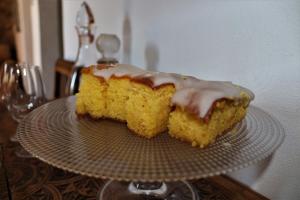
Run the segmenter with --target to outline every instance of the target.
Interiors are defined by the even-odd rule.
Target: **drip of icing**
[[[235,99],[240,98],[240,92],[238,88],[231,84],[226,82],[207,81],[199,80],[183,81],[181,89],[177,90],[172,98],[172,102],[174,105],[178,105],[185,108],[189,108],[189,110],[196,114],[201,118],[204,118],[208,112],[215,101],[219,99],[225,98],[234,100]]]
[[[95,68],[94,71],[94,75],[97,76],[101,77],[107,80],[111,78],[111,76],[122,77],[127,76],[132,78],[146,73],[148,72],[137,67],[131,65],[121,64],[120,64],[115,67],[112,67],[104,69],[99,70]]]
[[[200,80],[194,77],[190,76],[184,76],[177,74],[172,73],[154,72],[143,70],[137,67],[123,64],[116,65],[118,66],[99,70],[95,68],[94,75],[101,77],[107,80],[113,76],[118,77],[129,77],[133,79],[147,79],[151,80],[152,85],[150,86],[154,88],[166,84],[172,84],[175,86],[176,90],[171,100],[172,105],[176,105],[181,107],[186,108],[194,114],[195,114],[200,118],[205,118],[210,109],[215,101],[219,100],[224,98],[232,100],[238,100],[242,98],[242,93],[249,95],[250,100],[254,100],[254,94],[250,90],[235,85],[230,82],[214,81],[210,81]]]

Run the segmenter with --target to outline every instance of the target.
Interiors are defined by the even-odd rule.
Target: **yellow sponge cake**
[[[105,116],[114,119],[126,122],[126,106],[125,106],[129,97],[129,93],[131,90],[130,80],[126,77],[122,78],[112,77],[107,81],[108,85],[106,100],[106,104],[107,108]]]
[[[209,120],[201,119],[197,118],[195,115],[185,111],[182,108],[178,107],[170,115],[168,129],[169,127],[169,133],[171,136],[182,140],[191,142],[193,146],[197,146],[204,147],[214,141],[218,135],[220,135],[228,129],[232,128],[234,125],[236,123],[243,119],[246,113],[246,107],[243,106],[243,104],[234,105],[233,101],[223,100],[215,103],[214,109],[211,115]]]
[[[108,87],[107,83],[103,78],[97,77],[92,74],[92,68],[87,68],[82,70],[81,82],[79,88],[80,92],[76,94],[77,97],[76,102],[76,110],[77,114],[81,115],[88,114],[92,117],[94,118],[98,118],[105,117],[106,115],[106,96],[107,87]]]
[[[148,138],[152,137],[159,133],[167,130],[168,117],[171,109],[171,97],[175,90],[174,85],[166,85],[162,87],[154,88],[148,86],[142,83],[138,83],[133,81],[131,83],[131,90],[129,93],[129,98],[126,105],[127,118],[127,124],[128,128],[132,130],[138,134]]]
[[[141,136],[149,138],[167,130],[171,136],[189,142],[194,146],[204,147],[215,141],[218,135],[222,134],[244,118],[250,101],[254,98],[253,92],[235,85],[229,82],[209,81],[200,80],[193,77],[169,73],[154,72],[146,71],[136,67],[128,65],[118,65],[114,67],[92,66],[82,71],[82,77],[76,103],[76,112],[81,115],[88,114],[94,118],[100,118],[102,117],[114,119],[126,122],[129,129]]]

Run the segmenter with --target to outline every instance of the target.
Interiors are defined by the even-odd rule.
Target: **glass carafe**
[[[76,59],[75,64],[72,71],[70,76],[67,82],[66,92],[65,90],[66,95],[72,95],[78,92],[80,76],[80,72],[83,67],[87,67],[96,63],[97,61],[97,51],[95,45],[95,33],[96,27],[94,24],[94,18],[90,8],[86,2],[83,2],[80,9],[77,13],[76,22],[76,29],[79,41],[79,46]]]

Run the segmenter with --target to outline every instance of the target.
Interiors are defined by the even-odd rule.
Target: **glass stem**
[[[167,187],[165,183],[163,182],[154,182],[150,183],[144,182],[131,182],[128,187],[129,191],[135,194],[138,194],[150,196],[157,196],[155,197],[161,196],[165,194],[167,190]]]

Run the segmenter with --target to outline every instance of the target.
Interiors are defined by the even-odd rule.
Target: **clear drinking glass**
[[[44,89],[40,71],[38,66],[33,66],[26,64],[18,64],[14,65],[6,65],[5,70],[5,78],[6,82],[4,86],[5,100],[6,106],[12,117],[15,121],[19,122],[31,111],[45,102]]]
[[[44,92],[44,85],[41,76],[40,70],[38,66],[36,66],[25,64],[18,64],[12,65],[8,64],[4,64],[1,79],[1,88],[3,95],[2,99],[6,105],[7,109],[11,115],[13,119],[19,123],[29,112],[46,102]],[[17,142],[16,136],[10,139]],[[25,157],[24,155],[20,157]]]

